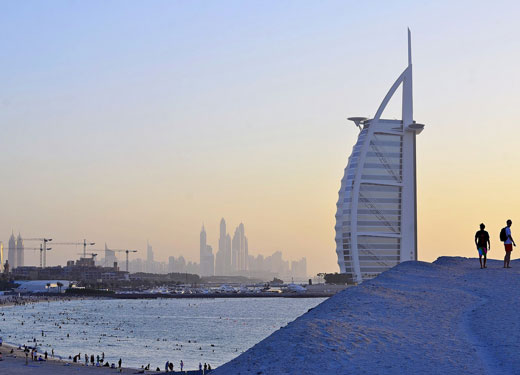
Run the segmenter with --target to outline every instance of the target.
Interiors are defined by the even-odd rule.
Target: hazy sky
[[[477,256],[472,236],[484,220],[492,240],[491,258],[504,256],[497,234],[509,217],[520,236],[519,164],[520,34],[518,2],[439,1],[431,2],[405,1],[84,1],[4,1],[0,3],[0,125],[1,171],[0,238],[5,244],[12,230],[28,237],[50,236],[62,242],[86,238],[115,248],[136,247],[144,258],[147,238],[161,261],[174,254],[198,261],[198,236],[202,223],[206,225],[209,243],[217,250],[219,218],[226,217],[230,234],[243,221],[252,254],[283,251],[287,260],[307,256],[309,273],[338,270],[334,238],[335,211],[340,181],[358,132],[347,116],[373,116],[388,89],[406,65],[406,26],[412,29],[413,45],[415,121],[427,124],[418,141],[419,258],[428,262],[442,255]],[[75,248],[57,247],[49,254],[48,263],[55,264],[77,257]],[[387,117],[399,117],[399,102],[387,111]]]

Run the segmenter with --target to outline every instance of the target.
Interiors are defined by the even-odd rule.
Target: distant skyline
[[[406,26],[414,32],[414,116],[426,125],[428,135],[417,140],[418,190],[418,259],[431,261],[442,255],[477,256],[472,237],[483,221],[491,236],[491,259],[504,256],[497,237],[507,218],[513,219],[512,233],[518,225],[520,179],[513,172],[520,163],[517,151],[520,73],[518,69],[520,28],[517,21],[520,5],[512,1],[441,1],[430,3],[404,1],[367,3],[344,1],[215,2],[121,1],[98,1],[0,2],[0,30],[6,37],[0,50],[1,193],[0,234],[5,250],[12,230],[24,237],[50,237],[65,241],[89,240],[119,248],[137,248],[137,257],[145,258],[147,237],[153,244],[156,259],[183,255],[188,260],[199,260],[199,228],[204,221],[214,252],[218,249],[219,221],[223,215],[233,229],[240,221],[247,223],[250,254],[270,254],[281,249],[289,260],[306,257],[309,274],[338,271],[334,228],[339,182],[359,131],[345,119],[350,116],[371,116],[406,60]],[[64,263],[83,249],[54,248],[47,256],[47,265]],[[398,118],[399,106],[391,102],[386,114]],[[25,264],[39,264],[32,253],[25,253]]]

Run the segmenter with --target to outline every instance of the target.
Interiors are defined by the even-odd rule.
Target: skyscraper
[[[220,222],[220,234],[219,238],[218,251],[216,255],[215,266],[215,274],[220,275],[229,275],[231,270],[231,244],[228,233],[227,235],[226,223],[223,217]]]
[[[8,246],[8,258],[10,269],[12,270],[17,267],[17,261],[16,244],[16,240],[14,234],[12,233],[9,239]]]
[[[117,260],[116,256],[115,255],[115,251],[111,250],[108,248],[106,242],[105,244],[105,255],[104,266],[107,267],[112,267]]]
[[[17,267],[23,267],[24,265],[24,247],[23,240],[20,234],[20,232],[16,240],[16,259]]]
[[[423,129],[425,125],[417,124],[413,119],[411,41],[410,33],[408,30],[408,65],[389,90],[372,119],[358,117],[350,118],[361,131],[349,159],[341,184],[336,216],[336,251],[341,272],[350,276],[351,282],[359,282],[373,277],[404,261],[417,259],[417,219],[416,196],[416,137]],[[381,119],[384,110],[399,86],[402,86],[402,120]]]
[[[200,276],[213,276],[215,271],[214,270],[214,266],[215,262],[214,257],[211,246],[207,245],[207,238],[206,231],[203,225],[200,234]]]
[[[231,265],[233,271],[244,271],[248,269],[248,243],[247,238],[245,235],[245,228],[243,223],[239,223],[241,224],[236,228],[233,238],[231,242]]]

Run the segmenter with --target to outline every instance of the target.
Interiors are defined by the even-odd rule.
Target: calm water
[[[98,354],[105,351],[105,359],[113,363],[122,358],[124,366],[137,368],[150,363],[152,368],[159,367],[163,370],[166,360],[172,361],[178,371],[180,359],[184,361],[186,370],[198,368],[198,362],[208,362],[215,368],[237,356],[278,329],[323,301],[318,298],[232,298],[226,299],[100,300],[82,300],[63,302],[40,303],[22,306],[0,308],[0,335],[8,343],[33,345],[33,338],[36,338],[40,353],[54,348],[55,354],[67,358],[79,353]]]

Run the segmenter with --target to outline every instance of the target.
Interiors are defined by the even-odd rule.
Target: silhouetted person
[[[487,253],[490,249],[490,237],[488,232],[484,230],[485,226],[482,222],[480,225],[480,230],[476,232],[475,237],[475,242],[479,255],[480,268],[487,268],[486,265],[487,257]],[[484,262],[482,262],[482,257],[484,257]]]
[[[121,368],[122,363],[122,359],[120,358],[118,362],[118,368]]]
[[[511,233],[511,228],[512,222],[510,219],[506,222],[507,226],[503,229],[505,229],[506,239],[504,242],[505,250],[506,253],[504,259],[504,268],[511,268],[510,265],[510,258],[513,247],[514,245],[516,248],[516,244],[513,239]]]

